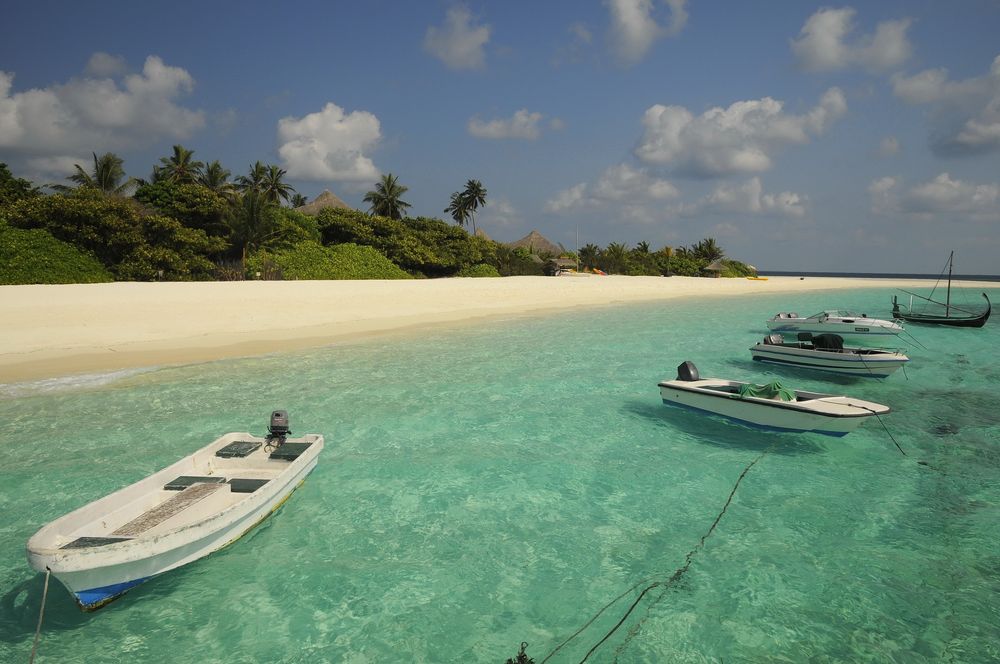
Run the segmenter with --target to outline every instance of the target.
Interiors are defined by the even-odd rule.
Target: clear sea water
[[[226,430],[264,432],[271,408],[287,408],[295,431],[325,433],[327,446],[314,473],[279,511],[234,546],[146,583],[96,613],[83,614],[53,578],[36,662],[505,662],[524,643],[537,664],[584,625],[548,662],[579,662],[622,618],[643,589],[657,582],[588,662],[991,662],[1000,658],[1000,319],[977,331],[910,326],[910,367],[883,381],[768,369],[750,361],[748,348],[765,333],[764,319],[780,310],[860,309],[872,316],[888,313],[889,293],[874,289],[618,306],[498,320],[288,354],[0,388],[0,661],[28,661],[45,580],[26,565],[23,544],[44,523],[187,455]],[[843,438],[759,432],[662,406],[655,386],[687,358],[711,375],[844,393],[891,405],[893,412]],[[754,460],[713,531],[706,537],[742,474]]]

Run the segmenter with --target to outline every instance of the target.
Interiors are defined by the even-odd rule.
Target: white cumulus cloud
[[[944,172],[931,180],[906,188],[898,177],[885,177],[872,182],[869,187],[873,211],[884,214],[903,213],[926,219],[936,219],[944,216],[970,219],[975,221],[1000,219],[1000,183],[976,184],[952,178],[949,173]]]
[[[587,195],[587,183],[580,183],[559,192],[552,198],[545,203],[544,209],[549,212],[558,213],[590,204]]]
[[[120,73],[123,64],[121,60],[105,54],[95,54],[88,65],[89,75],[45,88],[14,91],[14,74],[0,71],[0,146],[9,156],[8,161],[39,164],[81,163],[80,158],[95,152],[126,150],[165,138],[184,140],[205,126],[205,113],[182,107],[177,100],[194,89],[194,80],[185,69],[168,66],[157,56],[146,57],[142,72],[114,78],[110,74]]]
[[[665,0],[664,4],[669,8],[670,14],[669,24],[662,26],[654,15],[655,5],[653,0],[605,0],[611,14],[611,33],[612,43],[616,54],[623,63],[632,64],[642,59],[656,41],[663,37],[676,35],[682,30],[687,21],[686,0]]]
[[[432,26],[427,29],[424,41],[424,48],[450,68],[457,69],[479,69],[485,65],[485,45],[490,40],[491,27],[487,25],[475,25],[471,14],[468,9],[462,6],[454,6],[447,11],[444,25],[440,27]]]
[[[545,209],[550,212],[561,212],[566,210],[593,207],[610,203],[626,203],[633,206],[662,202],[678,197],[681,192],[670,182],[651,175],[644,169],[635,168],[627,164],[620,164],[606,169],[594,184],[581,183],[559,192],[545,204]]]
[[[656,105],[647,109],[643,117],[644,133],[635,151],[636,157],[647,163],[661,165],[678,174],[712,177],[743,173],[759,173],[772,168],[772,153],[784,145],[807,143],[812,135],[821,134],[847,111],[846,99],[839,88],[830,88],[822,97],[818,105],[803,115],[792,115],[784,112],[782,102],[766,97],[762,99],[736,102],[727,108],[716,107],[696,116],[684,107]]]
[[[99,78],[112,78],[124,74],[127,70],[127,65],[124,59],[119,56],[115,56],[102,52],[97,52],[91,56],[85,69],[85,73],[89,76]]]
[[[944,68],[929,69],[908,77],[900,75],[893,77],[893,93],[907,103],[918,105],[928,104],[932,106],[930,138],[931,149],[937,154],[948,156],[963,156],[1000,151],[1000,55],[992,61],[989,73],[983,76],[954,81],[949,79],[948,72]]]
[[[489,201],[489,204],[478,213],[477,220],[479,228],[502,228],[515,226],[522,221],[522,217],[516,208],[508,199],[501,197],[495,197]]]
[[[750,214],[755,215],[777,215],[796,218],[803,217],[806,212],[807,197],[793,192],[783,192],[775,194],[765,193],[760,177],[753,177],[740,186],[721,186],[697,202],[684,208],[685,214],[692,215],[706,212]]]
[[[852,8],[847,7],[839,9],[824,8],[811,15],[802,28],[798,38],[792,41],[791,48],[800,66],[807,71],[823,71],[840,70],[855,66],[874,72],[886,71],[900,65],[909,58],[912,48],[907,38],[907,31],[911,23],[909,19],[892,20],[879,23],[874,34],[865,34],[849,39],[855,27],[853,21],[856,11]]]
[[[476,137],[494,139],[506,139],[511,138],[531,140],[537,139],[540,135],[539,123],[543,117],[541,113],[535,112],[530,112],[526,109],[520,109],[510,118],[484,121],[476,117],[469,120],[467,127],[469,134]]]
[[[379,171],[366,153],[376,146],[381,136],[379,120],[374,114],[364,111],[346,112],[334,103],[327,103],[321,111],[309,114],[301,118],[287,117],[280,120],[278,126],[279,153],[289,177],[317,181],[365,182],[375,180],[379,175]]]

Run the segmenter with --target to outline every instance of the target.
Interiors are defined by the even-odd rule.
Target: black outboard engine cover
[[[698,371],[693,362],[689,361],[685,361],[677,367],[677,380],[686,381],[696,381],[700,379]]]
[[[276,437],[283,438],[291,433],[288,414],[286,410],[274,410],[271,414],[268,430],[272,437]]]

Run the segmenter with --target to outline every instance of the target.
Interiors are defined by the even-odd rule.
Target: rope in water
[[[48,567],[46,571],[39,617],[32,650],[29,662],[31,664],[34,662],[40,637],[44,614],[51,571]]]
[[[673,573],[668,580],[649,583],[640,593],[614,626],[598,641],[591,647],[580,662],[582,664],[621,627],[647,593],[654,588],[663,587],[664,591],[660,597],[672,586],[683,577],[688,570],[696,553],[704,547],[705,542],[712,534],[728,509],[741,482],[754,465],[768,453],[774,444],[754,459],[744,468],[732,488],[724,505],[709,528],[701,537],[699,541],[686,555],[684,564]],[[648,583],[651,579],[647,578],[637,583],[605,605],[580,628],[560,644],[543,659],[541,664],[546,662],[586,629],[601,615],[610,607],[642,585]]]

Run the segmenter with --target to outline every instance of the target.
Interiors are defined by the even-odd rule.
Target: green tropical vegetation
[[[113,153],[93,154],[92,164],[76,165],[66,184],[37,185],[15,176],[0,162],[0,283],[59,283],[125,280],[316,279],[378,279],[544,275],[548,259],[569,257],[585,269],[625,275],[704,275],[710,263],[723,276],[750,276],[753,268],[728,258],[712,237],[686,247],[652,249],[646,241],[631,248],[615,241],[603,247],[592,244],[556,255],[528,247],[513,247],[477,235],[476,212],[486,204],[487,192],[481,181],[470,178],[445,209],[455,224],[435,218],[405,216],[410,204],[402,198],[408,190],[393,173],[385,174],[364,197],[370,212],[328,206],[313,217],[296,210],[308,201],[286,181],[286,170],[256,160],[245,174],[234,175],[217,160],[205,163],[183,145],[174,145],[170,155],[160,158],[148,180],[127,177],[122,159]]]
[[[407,279],[411,276],[389,260],[374,248],[350,243],[328,246],[309,240],[300,243],[289,249],[275,252],[264,250],[256,253],[248,260],[247,267],[253,274],[259,273],[272,279],[299,280],[370,279]]]
[[[0,253],[4,258],[0,263],[0,285],[21,284],[53,284],[110,282],[114,280],[110,272],[95,258],[70,244],[56,239],[49,233],[40,229],[28,230],[10,227],[0,222]]]
[[[400,185],[397,177],[390,173],[382,176],[380,181],[375,185],[375,189],[367,192],[363,199],[364,202],[370,203],[370,210],[371,214],[397,220],[402,218],[405,210],[412,206],[400,198],[408,191],[408,187]]]
[[[480,206],[485,206],[487,191],[479,180],[470,179],[466,182],[465,190],[451,194],[449,205],[444,211],[450,214],[459,226],[465,227],[467,221],[471,218],[473,226],[473,233],[477,234],[477,228],[475,222],[475,213]]]
[[[78,164],[74,164],[75,172],[66,178],[75,183],[76,187],[60,184],[49,185],[53,190],[64,193],[71,191],[76,188],[83,188],[94,189],[108,195],[124,195],[136,185],[136,181],[131,178],[127,178],[123,166],[123,159],[112,153],[106,153],[100,157],[93,153],[93,168],[89,173]]]

